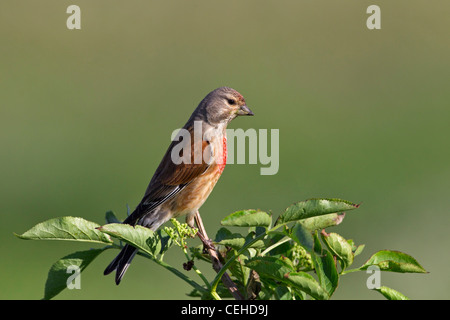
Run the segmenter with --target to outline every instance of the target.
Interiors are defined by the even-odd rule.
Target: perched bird
[[[211,192],[222,173],[226,164],[226,129],[231,120],[241,115],[253,115],[252,111],[248,108],[242,95],[234,89],[227,87],[220,87],[207,95],[196,108],[178,136],[173,140],[152,178],[141,201],[133,212],[122,223],[133,225],[140,225],[155,230],[171,218],[186,215],[186,221],[190,226],[194,226],[194,217]],[[130,245],[126,244],[116,258],[109,264],[103,273],[106,275],[116,270],[115,282],[119,284],[130,264],[138,249]]]

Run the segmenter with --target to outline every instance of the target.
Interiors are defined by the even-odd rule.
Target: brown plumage
[[[125,219],[123,223],[134,225],[138,224],[156,230],[171,218],[186,215],[186,221],[193,227],[193,217],[208,197],[222,173],[226,163],[226,128],[229,122],[239,115],[253,115],[252,111],[247,107],[244,99],[240,93],[233,89],[226,87],[221,87],[209,93],[199,104],[183,128],[188,131],[190,139],[186,141],[175,139],[170,145],[154,174],[141,201],[132,214]],[[119,254],[108,266],[104,272],[105,276],[116,269],[116,284],[119,284],[138,249],[126,244]],[[177,155],[181,158],[185,157],[188,161],[180,162],[173,159],[178,144],[190,142],[185,150],[190,150],[190,157],[181,153]],[[202,134],[199,139],[196,131],[200,128]]]

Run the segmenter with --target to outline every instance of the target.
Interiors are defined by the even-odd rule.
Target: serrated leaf
[[[218,243],[225,246],[228,246],[237,250],[241,249],[246,243],[246,239],[241,237],[236,237],[238,238],[232,238],[222,240]],[[252,244],[249,248],[264,248],[265,246],[264,241],[260,240]]]
[[[93,222],[77,217],[72,217],[68,216],[66,217],[62,217],[50,219],[36,225],[21,235],[16,234],[19,238],[27,240],[66,240],[110,244],[112,241],[109,236],[95,229],[100,226]]]
[[[246,262],[246,266],[254,270],[261,276],[265,276],[279,280],[283,280],[285,275],[295,270],[292,266],[292,262],[290,263],[283,259],[275,257],[257,257],[250,259]]]
[[[160,254],[164,254],[174,243],[173,239],[170,237],[164,229],[160,229],[157,231],[157,235],[158,233],[161,248],[159,251]],[[155,250],[158,250],[158,246],[156,246]]]
[[[238,250],[244,246],[246,241],[245,242],[245,238],[235,235],[235,236],[225,239],[215,243],[219,244],[233,248]]]
[[[339,212],[341,213],[336,213],[326,214],[321,216],[317,216],[309,218],[304,219],[297,222],[298,223],[299,223],[305,228],[311,231],[319,230],[338,225],[342,222],[345,216],[345,212]]]
[[[292,205],[285,210],[279,217],[276,224],[286,223],[323,215],[351,210],[358,208],[358,205],[345,200],[337,199],[309,199],[309,200],[298,202]]]
[[[359,269],[362,270],[366,270],[369,266],[373,265],[377,265],[382,271],[387,271],[405,273],[427,273],[427,271],[411,256],[405,253],[398,251],[385,250],[381,250],[372,255]]]
[[[221,227],[217,232],[214,240],[215,242],[219,242],[224,239],[226,239],[233,235],[233,234],[231,231],[224,227]],[[240,234],[236,233],[238,235],[242,237],[244,237]]]
[[[326,250],[325,253],[322,257],[316,254],[312,254],[312,259],[316,273],[319,279],[319,284],[328,294],[330,296],[333,294],[338,285],[339,277],[335,262],[332,255]]]
[[[224,218],[221,222],[222,225],[227,226],[252,227],[262,226],[263,227],[269,227],[272,222],[271,216],[267,213],[262,211],[256,210],[242,210],[233,213]]]
[[[222,245],[231,247],[238,250],[244,246],[247,241],[251,240],[253,232],[246,236],[249,238],[244,238],[244,236],[239,233],[233,233],[227,229],[222,227],[218,231],[214,242]],[[264,247],[264,243],[262,240],[254,243],[251,247],[254,248],[260,248]]]
[[[73,274],[74,270],[78,268],[80,273],[102,252],[107,248],[103,248],[101,249],[93,249],[85,251],[81,251],[70,254],[62,258],[53,264],[50,268],[45,286],[44,296],[43,300],[47,300],[51,299],[57,295],[67,287],[67,283],[69,279]]]
[[[295,288],[304,292],[309,295],[315,299],[320,300],[328,300],[329,296],[327,293],[311,275],[307,273],[303,272],[294,272],[285,276],[286,282],[290,284]]]
[[[126,224],[120,224],[112,223],[114,224],[109,224],[99,227],[98,230],[118,239],[139,249],[153,256],[159,253],[161,249],[161,243],[160,238],[158,234],[148,228],[139,225],[133,226]]]
[[[349,266],[353,263],[354,256],[352,251],[352,247],[343,237],[336,233],[330,233],[326,235],[321,234],[322,238],[329,249],[343,264],[343,270]]]
[[[389,300],[410,300],[410,299],[398,291],[390,288],[389,287],[381,286],[380,288],[374,289],[372,289],[381,293],[381,294]]]

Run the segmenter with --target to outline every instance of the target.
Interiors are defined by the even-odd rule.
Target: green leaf
[[[410,300],[410,299],[401,293],[393,289],[383,286],[381,286],[381,287],[377,289],[372,289],[379,292],[385,297],[389,300]]]
[[[271,216],[267,213],[262,211],[256,210],[242,210],[233,213],[224,218],[221,222],[222,225],[227,226],[252,227],[260,226],[265,227],[269,227],[272,222]]]
[[[161,243],[160,238],[158,234],[148,228],[139,225],[133,226],[126,224],[120,224],[112,223],[114,224],[109,224],[99,227],[98,230],[118,239],[139,249],[153,256],[157,255],[161,250]]]
[[[298,202],[292,205],[285,210],[279,217],[276,224],[281,224],[299,220],[332,213],[336,213],[355,209],[360,206],[347,201],[339,199],[309,199],[309,200]]]
[[[235,237],[231,238],[222,240],[219,242],[217,243],[219,244],[233,248],[238,250],[242,248],[245,244],[246,243],[246,239],[242,237]],[[265,247],[263,241],[259,241],[254,244],[250,247],[259,248]]]
[[[266,256],[264,257],[257,257],[250,259],[246,262],[246,266],[256,271],[260,276],[264,276],[276,279],[277,280],[283,280],[286,274],[294,271],[294,268],[292,266],[292,262],[287,261],[287,258],[283,258],[271,257]]]
[[[321,243],[318,236],[318,232],[316,230],[313,234],[314,242],[314,252],[321,255],[323,250],[322,247]]]
[[[241,237],[243,237],[241,234],[237,233],[232,233],[231,231],[224,227],[221,227],[217,232],[214,241],[218,243],[219,242],[224,239],[226,239],[232,237],[232,235],[237,235]]]
[[[292,263],[288,258],[282,257],[284,258],[269,257],[259,257],[253,258],[246,262],[246,266],[256,271],[260,276],[263,282],[264,277],[268,277],[285,283],[292,286],[296,289],[304,292],[316,299],[328,299],[329,297],[325,291],[312,276],[304,272],[294,272],[294,268]]]
[[[352,247],[343,237],[336,233],[330,233],[326,235],[322,233],[321,236],[327,246],[332,253],[337,256],[337,258],[341,261],[343,265],[342,264],[343,270],[349,266],[353,263],[354,256],[352,251]]]
[[[338,285],[339,277],[335,262],[332,255],[327,251],[325,251],[325,254],[321,257],[316,254],[312,254],[313,261],[317,276],[318,276],[320,285],[328,294],[330,296],[333,294]]]
[[[106,223],[121,223],[121,222],[116,216],[113,211],[108,211],[107,213],[106,211],[105,217]]]
[[[354,255],[355,257],[360,254],[361,254],[363,250],[365,247],[365,245],[363,244],[358,246],[357,246],[355,250],[352,251],[354,251]]]
[[[351,245],[354,256],[355,257],[360,254],[361,254],[365,246],[364,244],[357,246],[355,244],[353,240],[352,239],[348,239],[347,242]]]
[[[162,229],[158,229],[157,233],[159,237],[159,241],[161,242],[161,248],[159,252],[162,256],[165,252],[169,251],[168,250],[174,243],[173,239]],[[157,249],[159,248],[155,248],[155,250]]]
[[[253,237],[254,232],[251,232],[245,239],[243,235],[237,233],[233,233],[225,228],[221,228],[216,234],[215,243],[222,245],[231,247],[238,250],[244,246],[246,242],[250,241]],[[261,240],[256,242],[249,247],[253,248],[264,248],[264,241]]]
[[[291,292],[288,287],[284,286],[279,286],[275,288],[275,292],[274,293],[278,300],[293,300],[293,296]]]
[[[292,233],[291,238],[303,247],[310,253],[313,251],[314,243],[314,239],[312,234],[308,229],[304,228],[301,224],[297,223],[292,229]]]
[[[89,242],[108,244],[113,243],[109,236],[95,229],[100,226],[99,225],[81,218],[75,217],[59,217],[61,218],[56,218],[45,221],[36,225],[21,235],[16,234],[19,238],[27,240],[65,240]]]
[[[78,268],[80,273],[102,252],[107,248],[103,248],[101,249],[93,249],[85,251],[81,251],[70,254],[62,258],[53,264],[48,274],[47,280],[45,285],[44,300],[48,300],[53,298],[66,288],[70,276],[74,275],[74,270]]]
[[[318,300],[328,300],[329,296],[327,293],[311,275],[307,273],[303,272],[293,272],[285,276],[286,282],[293,286],[293,287],[306,293],[312,297]]]
[[[412,256],[398,251],[382,250],[372,255],[359,269],[362,270],[366,270],[369,266],[373,265],[377,265],[382,271],[387,271],[405,273],[428,273]]]
[[[338,225],[342,222],[345,216],[345,212],[339,212],[341,213],[337,213],[325,214],[325,215],[308,218],[298,221],[303,227],[311,231],[319,230]]]

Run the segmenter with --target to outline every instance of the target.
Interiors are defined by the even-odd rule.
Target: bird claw
[[[215,246],[214,245],[212,240],[211,239],[207,239],[206,242],[203,242],[204,248],[203,250],[205,251],[212,250],[216,250]]]
[[[204,252],[208,250],[214,250],[216,249],[214,245],[212,240],[208,238],[207,238],[200,232],[197,233],[199,237],[203,244],[203,250]]]

